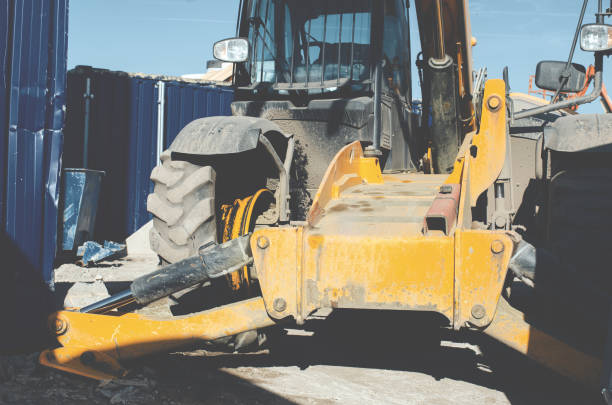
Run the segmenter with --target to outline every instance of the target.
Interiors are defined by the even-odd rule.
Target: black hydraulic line
[[[567,63],[564,70],[562,75],[562,79],[558,88],[556,91],[551,103],[554,103],[557,99],[563,87],[567,82],[569,78],[569,71],[577,43],[585,13],[588,2],[588,0],[584,0],[579,19],[576,29]],[[599,6],[601,12],[601,0],[599,0]]]
[[[200,251],[199,255],[187,258],[135,279],[131,284],[129,289],[110,297],[85,307],[79,311],[83,313],[105,313],[111,310],[135,302],[142,306],[194,285],[200,284],[214,278],[220,277],[241,269],[253,261],[250,249],[250,233],[219,245],[215,245]]]
[[[239,2],[238,15],[236,26],[236,37],[240,37],[239,32],[240,23],[243,13],[242,11],[243,5],[244,0],[240,0]]]

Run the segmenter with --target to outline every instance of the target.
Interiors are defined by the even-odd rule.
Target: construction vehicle
[[[108,379],[125,374],[128,360],[202,341],[231,341],[235,350],[257,340],[259,331],[291,321],[302,325],[314,311],[322,308],[343,309],[422,311],[444,317],[449,328],[478,330],[570,378],[607,389],[610,367],[604,364],[609,308],[609,255],[612,196],[612,118],[605,115],[577,115],[564,112],[567,107],[589,102],[601,95],[603,56],[612,49],[612,27],[606,26],[600,0],[596,24],[582,25],[587,3],[582,8],[569,61],[540,63],[536,76],[538,86],[559,93],[580,92],[586,79],[584,68],[570,62],[579,36],[582,49],[595,52],[594,90],[589,94],[531,108],[520,107],[520,97],[511,98],[506,71],[503,79],[472,78],[470,24],[467,0],[424,0],[415,2],[422,52],[417,62],[422,83],[422,117],[412,113],[407,5],[403,0],[314,1],[280,0],[244,0],[240,8],[237,37],[215,43],[215,57],[235,63],[233,116],[198,119],[184,127],[151,175],[156,187],[147,204],[155,219],[150,242],[166,266],[133,281],[129,290],[75,311],[60,311],[50,316],[49,327],[57,337],[58,347],[41,352],[40,363],[91,378]],[[131,310],[171,295],[178,301],[195,293],[203,299],[199,308],[162,319],[136,313]]]

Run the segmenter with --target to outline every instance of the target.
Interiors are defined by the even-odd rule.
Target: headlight
[[[214,44],[213,50],[213,54],[216,59],[226,62],[231,62],[236,63],[248,61],[249,51],[249,44],[247,39],[241,38],[231,38],[229,39],[222,40]]]
[[[587,24],[582,27],[581,32],[581,39],[580,41],[581,49],[585,51],[604,51],[612,49],[612,26],[600,24]]]

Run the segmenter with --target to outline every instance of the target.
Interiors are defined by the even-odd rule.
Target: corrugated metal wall
[[[193,119],[203,117],[221,115],[231,115],[231,110],[230,106],[233,99],[233,92],[230,88],[224,87],[207,87],[203,90],[201,85],[190,83],[172,81],[165,84],[166,96],[166,119],[164,149],[168,148],[180,130]]]
[[[56,245],[59,187],[62,147],[62,130],[64,121],[68,0],[5,0],[0,3],[0,59],[2,78],[0,85],[0,170],[0,217],[5,243],[12,243],[24,260],[23,266],[30,266],[50,282]]]
[[[0,5],[0,248],[2,259],[0,267],[0,307],[5,309],[3,316],[2,352],[35,350],[46,335],[46,317],[55,307],[52,295],[47,285],[51,280],[56,247],[59,190],[65,98],[68,0],[2,0]]]
[[[65,134],[65,167],[83,167],[83,138],[85,121],[84,100],[86,89],[86,79],[90,78],[92,98],[89,129],[88,168],[102,170],[107,173],[103,182],[95,232],[96,239],[120,241],[146,223],[151,218],[146,209],[146,199],[153,186],[149,179],[150,172],[156,164],[157,155],[158,87],[159,80],[164,82],[163,137],[164,150],[188,122],[201,117],[231,114],[230,105],[233,100],[232,88],[205,85],[159,76],[143,76],[86,67],[78,67],[68,73],[67,108],[67,118]]]

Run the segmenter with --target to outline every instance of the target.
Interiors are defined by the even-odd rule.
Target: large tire
[[[154,217],[154,223],[150,235],[151,248],[166,262],[173,263],[196,254],[200,246],[217,241],[217,235],[215,215],[215,182],[216,174],[212,166],[200,166],[184,161],[171,161],[171,151],[167,150],[160,156],[162,164],[155,167],[150,176],[155,185],[153,193],[148,196],[147,203],[147,209]]]

